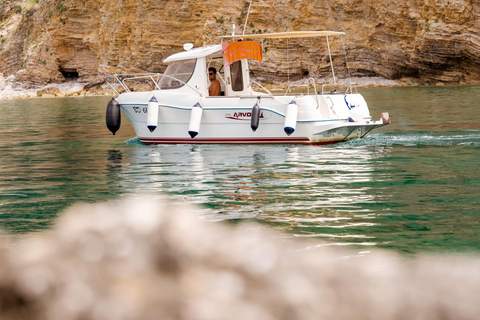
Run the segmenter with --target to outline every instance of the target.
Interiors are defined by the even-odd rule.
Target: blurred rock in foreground
[[[188,214],[189,208],[148,200],[134,200],[72,208],[60,220],[57,227],[43,236],[31,239],[26,243],[0,252],[0,319],[116,319],[186,319],[190,320],[281,319],[477,319],[480,313],[480,260],[450,257],[403,260],[396,256],[379,254],[357,259],[338,259],[339,255],[325,252],[297,252],[277,243],[260,228],[230,228],[223,225],[203,222]]]

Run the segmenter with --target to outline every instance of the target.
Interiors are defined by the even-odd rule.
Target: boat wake
[[[459,131],[439,132],[414,132],[405,134],[391,133],[380,133],[372,134],[363,139],[350,140],[342,145],[342,147],[361,146],[393,145],[410,146],[480,146],[480,130],[463,130]]]
[[[129,145],[144,145],[146,144],[142,143],[138,137],[136,137],[128,139],[125,143]]]

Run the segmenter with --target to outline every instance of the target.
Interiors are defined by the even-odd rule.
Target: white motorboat
[[[353,85],[347,85],[343,91],[338,88],[327,92],[324,86],[317,85],[312,78],[308,79],[302,93],[291,93],[288,88],[286,93],[274,94],[249,77],[249,65],[251,59],[261,61],[263,52],[262,45],[256,38],[269,39],[278,38],[325,37],[328,45],[334,83],[336,83],[330,51],[329,37],[343,35],[343,32],[321,31],[303,31],[221,37],[221,44],[195,48],[190,43],[184,46],[185,51],[174,54],[163,61],[169,65],[163,74],[116,74],[106,79],[117,97],[112,98],[107,107],[107,125],[114,135],[120,125],[120,110],[129,118],[140,141],[146,144],[269,144],[273,143],[294,144],[330,144],[364,137],[374,129],[390,123],[388,113],[382,113],[380,120],[372,120],[366,101]],[[208,71],[214,65],[221,88],[221,96],[209,96],[209,82]]]

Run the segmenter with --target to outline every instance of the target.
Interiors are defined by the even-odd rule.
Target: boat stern
[[[373,129],[382,127],[391,123],[388,113],[382,113],[381,119],[376,121],[368,120],[351,122],[347,121],[317,124],[313,127],[312,138],[312,143],[327,142],[341,142],[353,139],[366,137]]]

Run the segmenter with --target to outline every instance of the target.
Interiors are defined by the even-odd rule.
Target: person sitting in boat
[[[207,70],[209,70],[209,79],[211,83],[209,89],[209,96],[220,96],[221,94],[221,86],[219,80],[216,79],[216,74],[217,72],[215,68],[213,67],[211,67]]]

